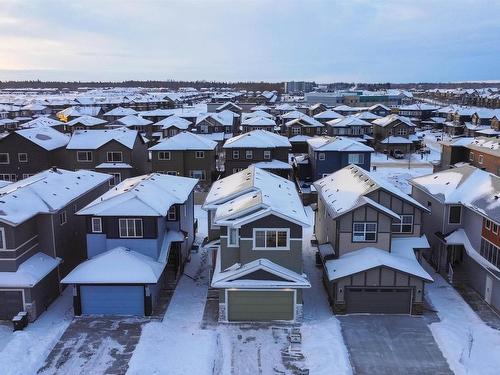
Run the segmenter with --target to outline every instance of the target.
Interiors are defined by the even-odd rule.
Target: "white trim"
[[[26,311],[26,305],[25,294],[24,289],[16,288],[11,288],[13,289],[7,288],[0,288],[0,291],[14,291],[21,292],[22,295],[23,311]],[[29,289],[31,289],[30,287]]]
[[[100,217],[92,217],[91,220],[91,229],[92,233],[102,233],[102,218]],[[99,223],[99,226],[100,230],[96,230],[94,225],[94,221]]]
[[[6,155],[7,157],[7,161],[5,162],[0,162],[0,164],[5,165],[11,164],[10,163],[10,154],[8,153],[0,153],[0,155]]]
[[[289,251],[290,249],[290,228],[253,228],[253,237],[252,250],[262,250],[266,251],[273,250],[280,250]],[[257,247],[255,243],[255,239],[256,231],[264,231],[266,234],[266,239],[267,237],[267,232],[270,231],[275,231],[277,237],[277,232],[280,231],[285,231],[287,236],[286,241],[286,247]],[[276,237],[276,246],[277,244],[278,239]]]
[[[285,291],[293,292],[293,318],[291,321],[295,322],[296,318],[296,309],[297,289],[292,288],[276,289],[254,289],[232,288],[226,288],[225,290],[224,288],[225,294],[225,306],[226,304],[225,313],[225,321],[229,323],[228,316],[229,305],[228,302],[228,291],[249,291],[270,292],[287,292]],[[238,322],[236,321],[231,321],[236,323]],[[284,321],[289,321],[287,320],[281,320]]]
[[[118,232],[119,238],[143,238],[144,233],[143,228],[143,222],[142,218],[119,218],[119,233]],[[131,221],[129,220],[134,220],[134,231],[135,235],[131,236],[128,236],[128,232],[129,226],[128,221]],[[139,220],[141,224],[141,236],[137,236],[136,230],[135,228],[135,220]],[[126,226],[125,224],[127,235],[123,237],[121,231],[121,227],[120,223],[125,220]]]
[[[0,248],[0,251],[17,251],[17,250],[33,240],[34,239],[38,237],[38,235],[35,235],[17,247],[15,248],[9,248],[3,247],[5,248]],[[4,228],[2,227],[0,227],[0,231],[4,231]]]
[[[92,162],[93,160],[93,155],[92,151],[77,151],[77,162]],[[88,155],[86,156],[90,155],[90,159],[83,160],[79,158],[79,154],[83,154],[84,153]]]
[[[5,233],[5,228],[1,227],[0,228],[0,233],[1,245],[0,250],[6,250],[7,248]]]
[[[21,254],[17,256],[14,258],[0,258],[0,261],[11,261],[15,259],[21,258],[22,257],[31,250],[39,245],[38,241],[36,244],[35,244],[31,247],[25,251]],[[11,251],[13,250],[8,250]],[[3,249],[2,251],[4,251]]]
[[[107,161],[112,163],[116,163],[123,162],[123,153],[120,151],[107,151]],[[120,160],[110,160],[109,156],[111,155],[109,154],[120,154]]]
[[[227,227],[227,233],[228,231],[227,240],[227,247],[239,247],[239,229],[237,228]],[[236,232],[236,240],[234,244],[231,244],[230,241],[230,236],[231,238],[230,232],[231,230],[235,230]]]

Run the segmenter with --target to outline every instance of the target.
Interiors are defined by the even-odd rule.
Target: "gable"
[[[262,280],[283,281],[290,281],[286,279],[278,276],[272,273],[262,269],[260,269],[245,275],[241,277],[241,279]]]

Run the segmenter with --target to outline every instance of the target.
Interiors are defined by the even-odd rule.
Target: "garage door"
[[[23,305],[22,292],[18,291],[0,291],[0,320],[9,320],[13,318],[18,312],[23,311]]]
[[[259,321],[282,320],[294,320],[294,295],[293,291],[228,291],[228,321]]]
[[[411,290],[409,289],[375,288],[346,288],[346,313],[371,313],[404,314],[410,314]]]
[[[144,315],[144,286],[81,286],[80,290],[82,314],[135,315]]]

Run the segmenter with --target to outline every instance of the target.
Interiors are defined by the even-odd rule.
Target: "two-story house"
[[[75,315],[99,314],[151,316],[162,290],[173,286],[181,275],[195,237],[194,222],[194,188],[197,183],[197,179],[158,174],[150,174],[127,179],[77,212],[86,222],[87,260],[76,267],[62,280],[62,284],[70,284],[73,288],[73,303]]]
[[[216,152],[217,142],[211,140],[205,137],[189,132],[183,132],[163,140],[149,149],[151,157],[152,172],[195,178],[199,180],[199,186],[203,188],[209,187],[218,177],[218,172],[216,168]]]
[[[313,118],[308,116],[303,116],[303,117],[291,120],[285,123],[285,126],[281,133],[289,138],[298,135],[313,136],[323,134],[324,124]]]
[[[174,115],[172,115],[155,123],[154,128],[155,132],[161,132],[163,137],[171,137],[183,131],[188,130],[192,123],[188,120],[184,118]]]
[[[25,178],[54,166],[60,166],[65,154],[65,148],[68,143],[70,138],[66,135],[50,127],[34,128],[24,129],[9,133],[2,137],[0,135],[0,180],[10,181],[13,182]]]
[[[478,168],[497,175],[500,175],[500,140],[496,138],[479,137],[472,140],[464,146],[468,149],[468,157],[465,161]]]
[[[10,319],[22,310],[28,312],[29,319],[33,320],[43,313],[60,292],[59,280],[85,258],[85,222],[74,213],[108,189],[108,181],[111,177],[105,174],[83,170],[75,172],[53,168],[0,188],[0,320]]]
[[[477,291],[487,303],[500,310],[500,240],[499,236],[500,214],[500,206],[498,202],[500,195],[500,177],[471,166],[467,165],[412,179],[412,196],[423,205],[427,206],[430,211],[423,221],[423,230],[427,235],[433,249],[428,258],[429,262],[440,273],[447,276],[450,281],[457,285],[463,283]]]
[[[65,130],[69,132],[73,132],[77,130],[103,129],[107,128],[107,121],[100,118],[87,115],[85,115],[76,118],[65,123]]]
[[[414,151],[416,147],[417,139],[415,136],[415,125],[409,118],[395,114],[392,114],[382,118],[372,121],[372,127],[374,142],[374,146],[377,150],[382,151],[392,156],[398,153],[404,154],[408,154]]]
[[[300,318],[302,311],[302,289],[311,287],[307,277],[303,272],[302,257],[303,229],[311,224],[306,215],[294,183],[256,167],[251,167],[215,182],[210,191],[203,206],[211,220],[209,225],[216,226],[220,234],[220,245],[217,250],[211,286],[219,290],[219,321],[271,321],[275,320],[294,321]]]
[[[238,123],[239,115],[235,113],[228,110],[224,110],[216,113],[209,113],[199,116],[196,120],[195,129],[198,134],[206,134],[217,133],[234,134]]]
[[[352,115],[328,121],[326,124],[327,134],[331,136],[343,136],[358,137],[362,138],[366,135],[371,134],[371,130],[372,126],[369,122],[362,119],[356,116]]]
[[[288,176],[292,168],[288,161],[288,154],[291,148],[291,145],[287,138],[280,135],[263,130],[255,130],[229,139],[225,143],[223,147],[225,154],[225,169],[226,175],[246,169],[249,165],[254,164],[260,168],[267,169],[282,176]]]
[[[378,313],[421,314],[423,310],[425,283],[434,281],[418,261],[421,251],[429,248],[429,244],[422,232],[423,216],[428,209],[424,206],[392,185],[377,178],[369,172],[358,166],[350,165],[314,183],[318,196],[318,203],[315,218],[315,232],[324,269],[324,282],[334,313]]]
[[[110,122],[114,121],[120,118],[130,115],[136,115],[138,112],[134,109],[126,107],[117,106],[109,111],[106,112],[101,116],[105,119]]]
[[[242,132],[245,133],[249,132],[253,130],[264,130],[274,132],[276,126],[276,122],[273,118],[261,116],[256,116],[252,117],[248,117],[243,120],[241,124]]]
[[[333,137],[323,136],[321,137],[314,137],[307,140],[309,148],[308,152],[310,169],[310,176],[313,182],[324,177],[350,164],[354,164],[363,168],[370,172],[371,162],[371,153],[374,152],[374,149],[362,143],[349,138],[339,137]]]
[[[332,110],[326,110],[324,111],[319,113],[313,116],[313,118],[324,124],[328,122],[329,121],[341,118],[345,117],[344,116]]]
[[[74,132],[66,148],[67,155],[65,161],[65,167],[74,170],[81,169],[96,170],[110,174],[114,177],[110,182],[110,186],[114,186],[126,178],[143,174],[149,170],[147,146],[139,133],[135,130],[129,130],[125,128],[117,128],[119,129],[99,130],[82,130]]]

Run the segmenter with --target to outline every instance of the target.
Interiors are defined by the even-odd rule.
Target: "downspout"
[[[55,232],[54,223],[54,215],[51,215],[51,223],[52,237],[53,255],[54,259],[57,259],[56,246]],[[61,293],[61,287],[60,280],[61,282],[60,270],[60,266],[59,263],[57,267],[58,281],[58,285],[59,293]]]

